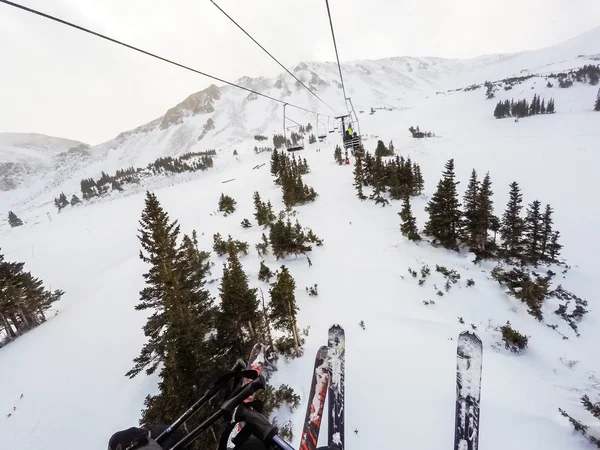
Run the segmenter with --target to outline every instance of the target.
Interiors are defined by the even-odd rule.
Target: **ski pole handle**
[[[263,375],[259,375],[249,383],[240,388],[231,398],[222,403],[220,409],[227,412],[232,413],[244,400],[252,395],[259,390],[265,389],[265,381]],[[257,371],[250,371],[255,373]]]
[[[278,432],[277,428],[273,425],[261,414],[242,402],[236,409],[233,416],[233,422],[245,422],[247,427],[249,427],[252,432],[256,437],[265,442],[269,442]]]

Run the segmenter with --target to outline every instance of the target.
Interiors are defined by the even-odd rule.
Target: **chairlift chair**
[[[327,136],[326,132],[327,130],[326,125],[319,121],[319,114],[317,114],[317,136],[319,140],[319,142],[323,142],[323,141]],[[325,130],[321,133],[319,133],[319,123],[321,123],[323,129]]]
[[[300,142],[295,145],[289,145],[289,147],[287,143],[288,141],[287,136],[286,119],[296,124],[299,130],[300,128],[300,124],[291,119],[286,117],[286,113],[285,110],[287,103],[285,103],[283,109],[283,130],[286,150],[289,152],[299,151],[304,149],[304,139],[302,135],[300,135]],[[297,128],[292,126],[291,128]]]

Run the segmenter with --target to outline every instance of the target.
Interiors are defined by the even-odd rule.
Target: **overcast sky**
[[[37,132],[97,144],[157,117],[190,94],[206,87],[210,80],[69,28],[0,3],[0,132]],[[484,54],[535,49],[555,44],[600,25],[600,0],[329,0],[342,61],[397,56],[471,57]],[[217,76],[232,80],[244,75],[274,75],[282,70],[244,35],[208,0],[13,0],[106,34]],[[219,5],[288,67],[301,61],[322,60],[331,61],[335,58],[324,0],[216,0]]]

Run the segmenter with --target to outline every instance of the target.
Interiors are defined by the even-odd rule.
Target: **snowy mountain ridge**
[[[282,105],[229,86],[212,85],[189,96],[155,120],[120,134],[110,141],[91,147],[85,146],[64,155],[60,154],[68,149],[58,145],[53,157],[48,158],[45,150],[35,154],[23,152],[18,134],[5,135],[3,146],[0,140],[0,191],[14,190],[19,187],[42,194],[67,183],[64,189],[77,190],[78,179],[131,166],[142,167],[159,157],[180,155],[189,151],[201,151],[212,148],[250,150],[258,143],[251,139],[255,134],[264,134],[270,138],[273,133],[280,133],[282,126]],[[348,92],[358,110],[368,110],[372,107],[411,108],[417,101],[436,92],[521,74],[564,70],[596,61],[599,53],[600,31],[600,26],[578,37],[549,48],[513,54],[491,55],[465,60],[424,57],[396,57],[374,60],[346,62],[342,64]],[[256,77],[243,77],[236,81],[242,86],[327,115],[335,114],[316,99],[287,74],[283,73],[274,78]],[[337,67],[333,62],[301,62],[290,70],[338,113],[344,110]],[[299,122],[316,124],[316,115],[288,108],[288,116]],[[328,127],[327,119],[321,116],[321,130]],[[14,198],[12,194],[0,194],[0,198]],[[48,140],[44,148],[55,144]],[[52,200],[46,195],[44,202]]]

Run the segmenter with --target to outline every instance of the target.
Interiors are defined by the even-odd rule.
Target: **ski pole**
[[[246,366],[246,364],[242,359],[238,359],[231,371],[220,377],[216,381],[211,384],[202,397],[198,400],[175,421],[168,427],[155,439],[158,444],[160,444],[165,440],[186,421],[217,394],[223,389],[228,382],[237,377],[254,378],[257,376],[256,372],[243,370]]]
[[[240,373],[249,372],[253,372],[257,375],[253,381],[238,389],[231,398],[222,403],[219,410],[199,425],[186,436],[170,448],[170,450],[181,450],[187,447],[201,434],[221,418],[228,415],[231,415],[235,408],[242,404],[245,399],[253,394],[257,391],[265,388],[265,382],[264,378],[256,373],[256,371],[244,371]]]

